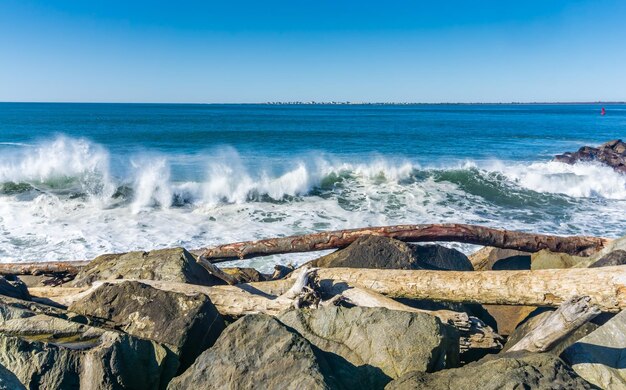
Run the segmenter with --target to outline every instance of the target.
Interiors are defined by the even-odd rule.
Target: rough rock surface
[[[457,366],[459,357],[458,340],[458,332],[452,327],[441,323],[436,317],[421,313],[394,311],[383,308],[365,308],[361,307],[347,308],[333,306],[314,310],[291,310],[279,316],[278,320],[297,332],[326,354],[326,360],[346,387],[381,388],[391,380],[415,370],[429,372]]]
[[[561,360],[552,354],[528,354],[523,352],[503,355],[497,355],[492,359],[484,359],[479,362],[472,363],[460,368],[440,371],[435,373],[428,373],[416,372],[410,373],[390,383],[385,389],[390,390],[428,389],[437,390],[467,390],[534,389],[538,390],[569,389],[593,389],[591,385],[581,378]]]
[[[72,312],[99,317],[114,322],[118,328],[131,335],[156,341],[166,345],[179,356],[182,370],[186,369],[200,353],[213,345],[225,327],[223,319],[208,297],[202,294],[190,295],[157,289],[139,282],[126,282],[117,284],[104,284],[93,293],[72,304],[68,309]]]
[[[521,322],[522,323],[527,318],[529,314],[536,310],[536,307],[530,306],[518,306],[496,305],[482,305],[485,309],[495,320],[497,325],[496,329],[499,334],[503,336],[507,336],[512,334]]]
[[[602,267],[609,266],[626,265],[626,251],[619,249],[611,252],[603,256],[599,259],[589,266],[589,268]]]
[[[213,276],[201,266],[191,254],[182,248],[174,248],[144,252],[139,251],[120,254],[113,254],[101,255],[93,260],[77,274],[76,278],[71,284],[77,287],[87,286],[98,280],[124,279],[139,279],[158,280],[205,285],[225,284],[221,280]]]
[[[311,266],[329,268],[338,267],[381,269],[421,269],[473,271],[473,266],[464,254],[456,250],[437,245],[412,245],[391,238],[376,236],[366,236],[358,239],[346,248],[339,250],[310,262]]]
[[[474,270],[521,270],[530,269],[531,253],[508,249],[504,249],[492,247],[483,247],[483,248],[472,254],[468,257],[473,266]]]
[[[0,305],[2,316],[0,320],[0,363],[17,377],[26,387],[34,389],[116,389],[124,388],[143,389],[163,388],[178,368],[178,360],[169,350],[152,341],[139,339],[119,332],[109,331],[17,308]]]
[[[557,253],[544,249],[531,255],[531,270],[550,269],[559,269],[584,267],[589,260],[589,257],[585,257],[575,256],[563,253]]]
[[[241,283],[259,282],[269,280],[270,277],[263,274],[253,268],[228,267],[226,268],[221,268],[222,271],[231,276],[235,278],[238,284]]]
[[[18,278],[13,276],[0,276],[0,295],[8,296],[10,297],[27,300],[31,299],[31,298],[26,285]]]
[[[598,147],[583,146],[576,152],[567,152],[561,155],[555,156],[554,160],[557,161],[569,164],[573,164],[579,162],[583,162],[596,161],[611,167],[617,172],[626,173],[626,143],[622,142],[622,140],[614,140],[603,144]]]
[[[190,368],[170,382],[168,389],[173,390],[177,389],[184,390],[196,388],[211,389],[332,389],[339,388],[332,377],[324,374],[328,369],[324,361],[315,355],[313,346],[305,339],[289,329],[273,317],[262,314],[244,316],[227,328],[222,334],[213,347],[201,354]]]
[[[505,352],[514,345],[538,325],[538,323],[551,314],[555,310],[546,308],[542,308],[533,313],[520,325],[515,330],[508,339],[502,351]],[[567,348],[583,337],[589,334],[599,327],[597,325],[591,322],[587,322],[558,343],[548,351],[558,356]]]
[[[562,353],[561,357],[570,364],[577,373],[588,381],[604,389],[626,389],[626,310],[622,312],[588,335],[582,338],[568,348]]]

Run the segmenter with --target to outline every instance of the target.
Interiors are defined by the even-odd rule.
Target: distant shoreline
[[[10,101],[1,101],[0,104],[91,104],[95,105],[100,104],[121,104],[154,105],[256,105],[279,106],[316,106],[314,105],[326,106],[330,105],[337,106],[435,106],[452,105],[461,106],[498,105],[518,105],[522,106],[549,105],[621,105],[626,104],[626,101],[609,101],[587,102],[488,102],[456,102],[434,103],[400,102],[336,102],[332,101],[328,102],[302,102],[298,101],[290,102],[245,102],[241,103],[225,102],[218,103],[192,102],[73,102],[69,101],[65,102],[58,102],[34,101],[30,102]]]

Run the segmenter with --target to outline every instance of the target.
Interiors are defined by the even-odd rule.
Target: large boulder
[[[382,388],[386,383],[411,371],[431,372],[457,366],[459,357],[459,336],[455,328],[443,324],[436,317],[425,314],[390,310],[383,308],[368,308],[360,307],[348,308],[332,306],[313,310],[291,310],[279,316],[278,320],[297,332],[315,346],[325,353],[327,361],[346,387]]]
[[[203,352],[183,374],[173,379],[168,386],[168,390],[201,388],[206,389],[332,389],[341,387],[329,373],[327,363],[314,352],[314,347],[305,339],[272,317],[264,314],[244,316],[227,328],[222,334],[213,347]]]
[[[381,269],[420,269],[473,271],[472,264],[464,254],[456,250],[437,245],[414,245],[390,238],[377,236],[365,236],[359,238],[347,247],[312,261],[310,264],[315,267],[322,267],[326,268],[339,267]]]
[[[504,249],[493,247],[483,247],[483,248],[468,256],[468,258],[472,264],[474,269],[478,271],[483,270],[519,270],[530,269],[531,257],[531,253],[508,249]]]
[[[531,313],[512,333],[509,337],[503,349],[503,353],[507,351],[518,342],[532,330],[536,328],[538,324],[553,313],[555,309],[541,308]],[[574,343],[592,332],[599,326],[591,322],[587,322],[558,342],[548,351],[558,356],[567,348]]]
[[[531,254],[531,270],[550,269],[559,269],[572,268],[585,267],[590,258],[570,255],[565,253],[560,253],[552,252],[546,249]]]
[[[0,276],[0,295],[6,296],[14,298],[28,300],[31,298],[26,285],[18,278],[13,276]]]
[[[610,166],[617,172],[626,173],[626,143],[622,142],[622,140],[613,140],[601,145],[598,147],[583,146],[576,152],[567,152],[561,155],[555,156],[554,160],[557,161],[569,164],[573,164],[579,162],[584,162],[595,161]]]
[[[260,282],[269,280],[271,277],[271,275],[266,275],[261,273],[253,268],[229,267],[221,268],[222,271],[234,278],[237,284],[243,283]]]
[[[122,279],[144,279],[196,284],[208,286],[225,283],[212,275],[198,263],[192,254],[182,248],[174,248],[145,252],[139,251],[120,254],[108,254],[97,257],[79,272],[71,284],[76,287],[89,286],[95,281]]]
[[[48,389],[117,389],[123,388],[144,389],[153,389],[164,388],[175,372],[178,366],[178,360],[168,349],[154,342],[133,337],[119,332],[106,330],[42,314],[36,314],[28,310],[0,305],[0,364],[13,373],[27,388]]]
[[[472,363],[460,368],[445,370],[434,373],[412,372],[390,383],[385,390],[408,390],[418,389],[441,390],[469,390],[532,389],[540,390],[567,389],[575,390],[582,389],[593,389],[591,385],[581,378],[561,360],[552,354],[530,354],[522,352],[510,354],[497,355],[492,359],[484,359],[479,362]]]
[[[565,350],[560,356],[568,362],[577,373],[588,381],[604,389],[626,389],[626,311],[622,311],[603,325],[588,335],[582,338]]]
[[[139,282],[124,282],[115,284],[105,283],[92,293],[74,303],[68,308],[71,312],[103,318],[116,324],[116,327],[131,335],[156,341],[165,345],[179,356],[181,372],[189,366],[201,352],[213,345],[225,327],[223,319],[208,297],[203,294],[189,295],[175,292],[160,290]]]

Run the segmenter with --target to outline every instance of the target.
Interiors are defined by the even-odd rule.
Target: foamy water
[[[402,158],[389,159],[379,156],[353,161],[331,156],[292,156],[277,169],[262,163],[250,163],[233,147],[221,147],[200,158],[194,157],[195,176],[202,179],[182,181],[173,176],[172,160],[167,154],[141,153],[126,156],[124,169],[114,170],[111,152],[104,146],[87,139],[59,136],[24,145],[13,145],[0,156],[0,256],[3,261],[33,261],[89,259],[103,253],[181,246],[191,249],[228,242],[328,230],[390,224],[464,222],[514,229],[562,234],[590,234],[618,237],[626,231],[626,177],[604,166],[593,164],[568,165],[546,161],[528,163],[496,160],[443,163],[433,167]],[[316,254],[302,254],[251,260],[245,263],[267,271],[274,263],[301,262]],[[466,252],[475,248],[467,245],[449,244]]]

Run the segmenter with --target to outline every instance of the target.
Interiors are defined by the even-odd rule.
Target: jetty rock
[[[580,148],[577,152],[567,152],[563,154],[555,156],[554,161],[572,164],[579,162],[597,161],[611,167],[616,171],[622,173],[626,173],[626,144],[621,139],[607,142],[598,147],[584,146]]]

